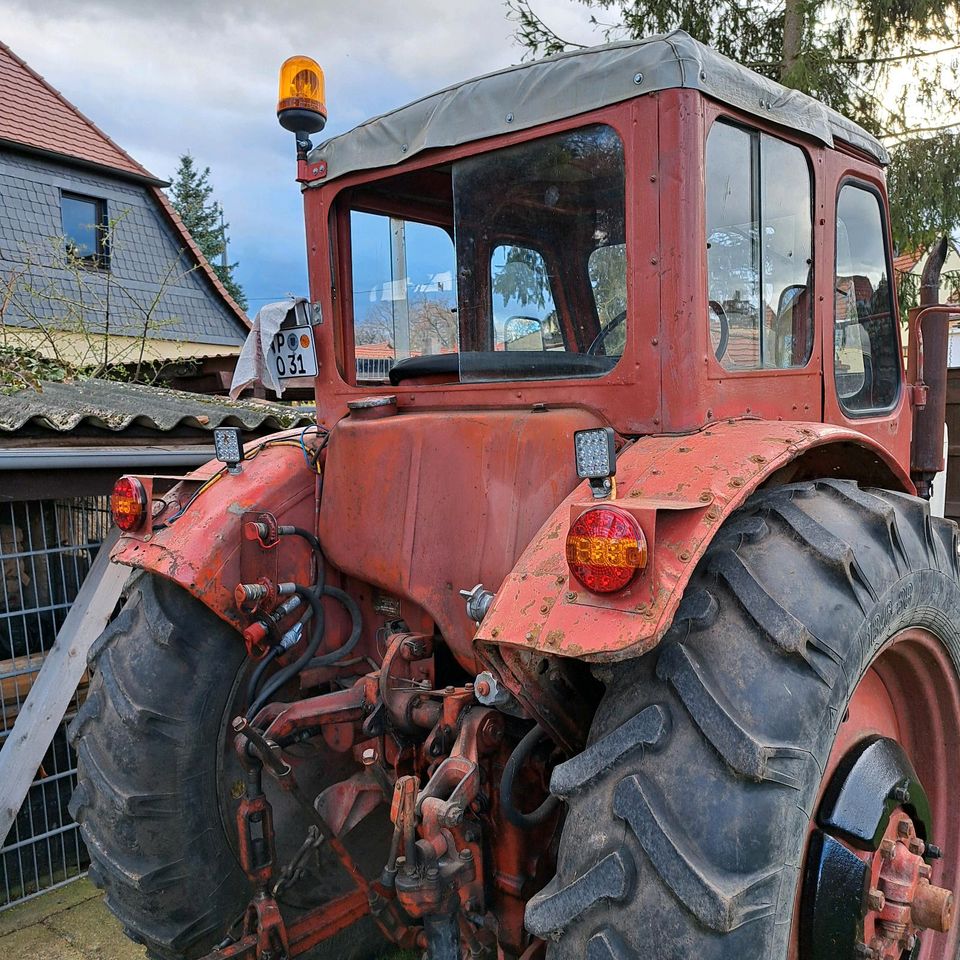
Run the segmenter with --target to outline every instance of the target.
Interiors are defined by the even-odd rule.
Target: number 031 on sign
[[[280,379],[287,379],[316,376],[318,371],[312,327],[306,325],[281,330],[274,336],[267,359]]]

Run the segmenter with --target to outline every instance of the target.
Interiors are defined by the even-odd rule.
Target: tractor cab
[[[414,403],[447,408],[570,403],[590,407],[624,436],[691,430],[728,417],[810,420],[850,426],[881,441],[895,460],[907,463],[910,415],[903,377],[883,178],[886,151],[872,136],[811,99],[786,91],[696,43],[683,33],[641,43],[549,58],[463,84],[385,115],[311,150],[300,166],[310,233],[312,288],[326,318],[317,400],[324,423],[335,423],[350,396],[394,394],[401,412]]]

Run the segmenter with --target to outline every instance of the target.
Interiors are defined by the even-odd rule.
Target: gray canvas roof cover
[[[654,91],[675,88],[694,88],[723,103],[778,124],[801,131],[832,147],[835,137],[868,154],[879,163],[888,163],[888,155],[881,143],[860,126],[812,98],[766,78],[703,45],[682,30],[645,39],[598,46],[522,64],[457,84],[366,122],[348,132],[324,142],[311,152],[310,161],[326,161],[328,174],[315,186],[354,171],[394,165],[425,150],[452,146],[577,115]]]

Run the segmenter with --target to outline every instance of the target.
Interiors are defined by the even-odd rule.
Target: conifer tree
[[[213,187],[210,181],[210,167],[200,170],[191,154],[181,154],[179,165],[169,189],[171,202],[199,247],[224,286],[241,308],[247,309],[247,300],[241,287],[233,275],[238,263],[225,263],[225,255],[228,239],[226,231],[230,224],[224,222],[222,208],[218,201],[212,199]]]
[[[779,82],[809,94],[861,124],[881,139],[891,153],[890,186],[894,242],[901,253],[927,248],[935,238],[960,231],[960,191],[957,186],[960,153],[960,0],[575,0],[591,11],[590,21],[599,41],[637,38],[680,28],[726,55]],[[533,8],[530,0],[505,0],[517,41],[529,55],[550,54],[584,45],[559,35]]]

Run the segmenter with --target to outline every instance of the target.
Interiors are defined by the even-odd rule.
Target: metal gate
[[[0,745],[8,737],[18,713],[109,528],[110,518],[108,497],[0,503],[0,566],[3,575],[0,591]],[[51,744],[12,829],[0,847],[0,909],[71,881],[84,873],[88,860],[78,829],[68,811],[68,802],[76,781],[76,758],[66,739],[66,728],[82,699],[87,684],[84,678]]]

